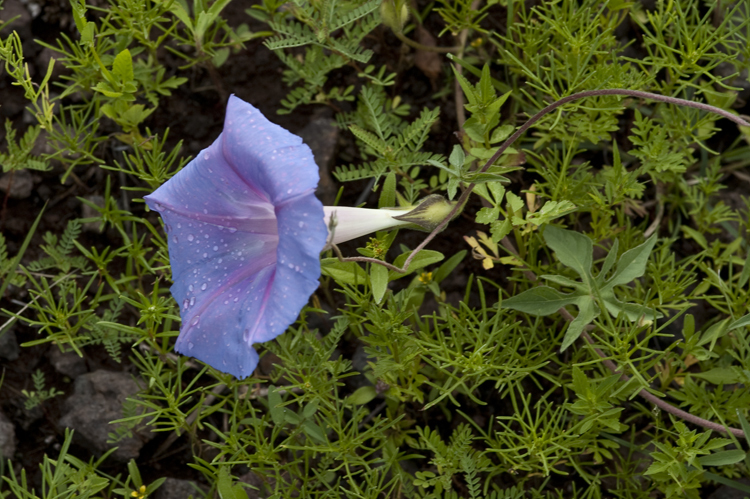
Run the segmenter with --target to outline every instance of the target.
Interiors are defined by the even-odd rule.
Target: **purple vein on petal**
[[[241,216],[203,214],[198,214],[193,211],[181,209],[167,202],[160,201],[159,203],[163,209],[159,211],[169,210],[177,215],[221,228],[228,229],[236,229],[239,231],[252,234],[276,236],[278,232],[277,222],[272,205],[258,204],[249,209],[249,205],[242,206],[248,211]]]
[[[271,294],[276,275],[276,269],[274,269],[268,281],[258,313],[257,317],[253,326],[245,330],[243,334],[243,339],[251,346],[254,342],[253,340],[260,325],[263,319],[268,301]]]
[[[191,333],[196,324],[194,324],[194,318],[199,317],[226,291],[246,280],[258,274],[264,269],[276,263],[276,252],[266,252],[262,257],[258,257],[252,262],[253,264],[243,269],[234,272],[235,276],[224,283],[214,288],[206,298],[202,299],[199,306],[189,309],[191,312],[186,313],[183,322],[183,328],[180,334],[187,336]],[[267,289],[258,319],[262,317],[268,295]],[[269,279],[268,290],[274,281],[275,271],[274,275]]]
[[[282,201],[276,203],[275,206],[277,210],[280,208],[292,203],[296,202],[301,199],[314,193],[314,189],[309,189],[305,191],[297,194],[289,198]]]

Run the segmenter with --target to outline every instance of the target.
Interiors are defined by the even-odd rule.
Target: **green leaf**
[[[584,235],[577,232],[563,229],[553,226],[547,226],[544,231],[544,238],[548,245],[556,254],[561,263],[577,272],[585,282],[589,279],[591,273],[593,246],[591,239]]]
[[[742,428],[745,434],[746,439],[750,440],[750,423],[744,415],[743,413],[743,409],[737,408],[736,413],[739,419]]]
[[[396,176],[394,172],[390,172],[386,177],[384,181],[380,197],[379,196],[378,208],[387,208],[396,206]]]
[[[718,368],[714,368],[701,373],[689,373],[689,375],[695,377],[706,380],[710,383],[717,385],[722,384],[733,384],[739,382],[739,377],[736,371],[730,367],[720,367]]]
[[[579,308],[579,314],[569,325],[564,338],[560,351],[564,351],[578,339],[582,333],[584,327],[593,321],[593,319],[599,315],[599,310],[594,301],[589,296],[583,296],[577,304]]]
[[[321,270],[322,274],[331,277],[338,282],[353,285],[361,285],[366,283],[368,278],[366,273],[358,263],[354,262],[343,262],[336,258],[326,258],[321,261]]]
[[[377,393],[374,386],[362,386],[356,390],[346,399],[346,404],[351,405],[363,405],[368,403],[376,397]]]
[[[466,120],[464,124],[463,131],[468,135],[470,139],[476,142],[482,143],[484,140],[484,135],[485,125],[480,122],[476,117],[472,116]]]
[[[492,237],[492,241],[496,243],[505,237],[512,231],[512,225],[511,220],[507,218],[501,221],[496,221],[491,224],[490,231]]]
[[[750,314],[748,314],[733,322],[728,326],[728,331],[749,325],[750,325]]]
[[[476,223],[489,224],[497,220],[501,209],[497,207],[493,208],[485,207],[480,209],[476,216]]]
[[[708,248],[708,244],[706,239],[704,235],[696,230],[689,227],[685,225],[683,225],[679,228],[698,243],[704,250]]]
[[[193,24],[188,12],[179,2],[176,1],[171,3],[170,10],[175,16],[187,26],[189,30],[193,31]]]
[[[501,308],[508,308],[533,315],[538,316],[544,316],[553,314],[563,307],[577,302],[579,295],[574,293],[570,294],[563,294],[553,288],[546,286],[538,286],[523,292],[517,295],[502,301]]]
[[[390,279],[392,280],[403,277],[424,267],[438,262],[444,260],[444,255],[439,252],[431,250],[421,250],[410,263],[407,274],[402,274],[395,272],[391,272]],[[393,264],[398,267],[403,267],[403,264],[411,253],[410,251],[400,255],[395,259]]]
[[[305,420],[302,425],[302,428],[305,433],[314,440],[322,444],[326,443],[327,441],[325,433],[321,428],[321,427],[311,420]]]
[[[382,265],[372,264],[370,271],[370,282],[374,300],[379,304],[382,300],[386,292],[389,280],[389,270]]]
[[[745,286],[750,278],[750,251],[748,251],[744,265],[737,284],[741,287]]]
[[[640,245],[625,252],[617,263],[617,268],[613,275],[607,282],[605,288],[610,288],[616,285],[628,283],[644,274],[648,260],[657,238],[656,233],[646,241]]]
[[[613,266],[616,260],[618,252],[619,246],[619,239],[615,239],[615,240],[607,256],[597,277],[597,284],[602,285],[607,274]]]
[[[116,55],[112,67],[112,73],[117,76],[118,76],[121,82],[131,82],[134,78],[132,57],[129,50],[127,48]]]
[[[731,450],[721,451],[706,456],[702,456],[698,458],[699,463],[704,466],[723,466],[737,463],[745,459],[746,453],[740,449],[735,449]]]
[[[507,192],[505,197],[511,209],[512,213],[515,213],[519,211],[523,208],[524,204],[523,200],[515,194],[511,192]]]
[[[490,143],[494,144],[505,140],[512,134],[515,129],[512,125],[502,125],[502,126],[495,128],[492,133],[490,139]]]
[[[281,427],[285,421],[285,413],[287,412],[285,408],[281,407],[282,401],[281,396],[274,385],[270,385],[268,388],[268,399],[269,411],[274,424]]]
[[[449,157],[449,163],[456,168],[456,171],[460,171],[464,164],[465,160],[465,154],[462,147],[458,145],[454,145],[453,149]]]
[[[547,201],[540,210],[534,213],[528,213],[526,220],[529,222],[537,226],[545,225],[553,220],[575,211],[577,208],[574,204],[566,200],[558,202],[554,201]]]
[[[233,485],[231,476],[229,472],[228,466],[220,466],[217,482],[217,490],[221,499],[248,499],[247,494],[241,486]]]

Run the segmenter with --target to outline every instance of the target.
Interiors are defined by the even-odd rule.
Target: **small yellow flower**
[[[432,272],[422,272],[418,279],[424,285],[429,285],[432,281]]]
[[[470,45],[475,48],[477,48],[483,44],[483,38],[480,37],[472,41]]]
[[[146,487],[145,485],[141,485],[139,489],[140,490],[134,491],[130,494],[133,498],[140,499],[144,499],[146,496]]]

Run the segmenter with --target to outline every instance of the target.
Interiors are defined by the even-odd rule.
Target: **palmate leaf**
[[[614,286],[628,283],[644,274],[649,256],[656,242],[655,235],[640,245],[625,252],[617,263],[616,269],[610,278],[606,280],[606,275],[614,265],[617,258],[619,242],[615,241],[597,277],[592,276],[593,243],[586,235],[552,226],[546,226],[544,234],[545,240],[560,262],[576,271],[581,276],[581,282],[574,281],[562,275],[543,275],[543,279],[564,286],[574,288],[574,292],[566,294],[547,286],[539,286],[502,301],[501,307],[515,310],[537,316],[551,315],[567,305],[575,305],[579,310],[578,316],[571,322],[563,340],[561,351],[567,349],[581,334],[585,326],[592,322],[601,313],[600,304],[614,317],[623,314],[631,321],[645,320],[652,321],[662,316],[657,312],[653,311],[638,303],[624,303],[617,299],[613,290]]]

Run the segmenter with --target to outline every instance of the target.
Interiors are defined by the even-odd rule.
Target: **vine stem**
[[[445,47],[431,46],[427,46],[410,39],[402,33],[394,31],[394,33],[397,37],[400,40],[404,43],[415,49],[429,52],[442,53],[455,53],[461,50],[461,46]]]
[[[540,110],[515,131],[499,148],[478,173],[485,173],[496,160],[525,132],[545,115],[570,102],[585,98],[600,96],[621,96],[647,99],[694,108],[717,114],[732,121],[738,125],[750,127],[749,122],[729,112],[714,106],[678,98],[661,95],[643,91],[623,89],[599,89],[579,92],[560,99]],[[407,273],[409,265],[414,258],[460,211],[476,185],[473,181],[462,193],[453,209],[415,249],[405,261],[401,268],[392,265],[377,259],[365,257],[352,257],[344,258],[343,261],[367,262],[382,265],[396,272],[403,274]]]
[[[643,398],[652,403],[662,410],[689,422],[708,429],[724,433],[728,431],[738,437],[748,439],[743,430],[731,427],[726,427],[691,414],[670,404],[666,401],[651,393],[647,389],[642,389],[637,393]],[[582,335],[587,342],[601,359],[603,364],[614,374],[621,374],[621,380],[626,382],[630,380],[629,376],[620,372],[615,363],[605,355],[603,351],[595,345],[593,338],[584,330]],[[517,258],[522,261],[511,241],[506,237],[500,242],[506,250]],[[558,312],[570,323],[576,318],[564,308],[560,308]],[[529,280],[533,282],[538,282],[537,276],[532,271],[527,269],[523,272]]]
[[[623,96],[654,100],[670,104],[695,108],[722,116],[741,126],[750,126],[749,122],[729,112],[714,106],[678,98],[661,95],[643,91],[620,89],[602,89],[579,92],[560,99],[540,110],[515,131],[500,147],[478,173],[484,173],[519,137],[544,116],[567,103],[580,99],[599,96]],[[471,182],[462,193],[453,209],[411,253],[401,268],[373,258],[361,257],[344,258],[335,246],[338,257],[345,261],[367,262],[385,266],[398,273],[406,273],[413,258],[456,216],[468,199],[476,184]],[[724,426],[693,415],[670,404],[642,388],[639,395],[663,410],[688,422],[722,433],[729,432],[738,437],[748,439],[747,435],[740,429]],[[614,362],[608,358],[595,344],[590,335],[584,331],[582,335],[610,371],[616,374],[620,372]],[[506,236],[502,242],[504,247],[517,256],[519,255]],[[559,311],[566,320],[571,321],[575,318],[562,307]],[[531,271],[527,271],[530,280],[537,281],[536,277]],[[626,380],[631,379],[622,372],[621,379]]]

